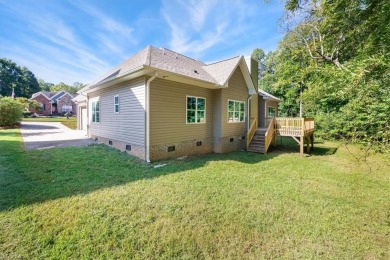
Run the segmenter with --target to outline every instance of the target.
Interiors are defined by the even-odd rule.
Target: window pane
[[[228,122],[233,122],[233,112],[228,112]]]
[[[239,111],[240,109],[240,102],[235,102],[235,111]]]
[[[205,112],[203,111],[198,111],[197,114],[197,122],[204,123],[205,121]]]
[[[119,105],[115,105],[115,112],[119,112]]]
[[[192,97],[187,97],[187,109],[196,109],[196,98]]]
[[[115,99],[114,103],[115,101],[115,104],[119,104],[119,97],[117,96],[116,95],[114,99]]]
[[[198,98],[197,101],[197,109],[200,110],[205,110],[205,99],[202,98]]]
[[[190,123],[195,123],[195,111],[193,111],[189,110],[188,112],[187,110],[187,122]]]
[[[244,112],[240,112],[240,116],[239,121],[241,122],[245,121],[245,118],[244,120],[245,116]]]
[[[100,122],[100,114],[98,111],[96,114],[96,122]]]
[[[239,112],[234,112],[234,122],[239,122]]]
[[[100,103],[98,100],[96,103],[96,111],[100,111]]]
[[[240,112],[244,112],[245,108],[244,109],[245,103],[244,102],[240,102]]]
[[[228,104],[228,111],[233,112],[234,110],[234,101],[229,101]]]
[[[92,122],[97,122],[95,120],[95,116],[96,112],[94,110],[92,113]]]

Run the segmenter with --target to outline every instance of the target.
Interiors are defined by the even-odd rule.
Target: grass
[[[0,135],[0,258],[52,259],[119,258],[153,259],[157,258],[204,259],[304,258],[311,259],[389,259],[390,229],[390,169],[388,157],[379,154],[368,158],[372,172],[365,164],[357,163],[345,148],[336,143],[316,144],[313,156],[302,158],[296,153],[281,153],[273,152],[265,155],[243,152],[195,157],[182,160],[172,160],[148,165],[123,153],[102,145],[76,148],[65,148],[27,152],[23,151],[19,130],[1,130]],[[166,162],[166,167],[156,168],[152,166]],[[360,153],[357,147],[349,147],[353,152]]]
[[[64,125],[71,129],[77,130],[77,121],[76,117],[69,117],[69,119],[68,119],[65,117],[39,117],[35,118],[24,118],[23,121],[36,122],[60,122]]]

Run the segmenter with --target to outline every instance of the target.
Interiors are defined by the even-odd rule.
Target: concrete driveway
[[[26,150],[43,149],[48,149],[57,147],[78,146],[83,146],[98,143],[93,140],[87,137],[85,131],[77,130],[73,130],[63,125],[59,122],[21,122],[21,132],[25,147]]]

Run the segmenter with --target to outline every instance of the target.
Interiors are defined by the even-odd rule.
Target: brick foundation
[[[242,150],[246,149],[246,140],[241,137],[243,136],[230,136],[232,137],[214,138],[209,138],[190,140],[181,142],[151,146],[150,151],[150,161],[156,161],[166,159],[176,158],[184,156],[197,155],[212,153],[223,153]],[[145,151],[144,147],[131,144],[131,151],[127,151],[126,147],[129,143],[92,135],[91,138],[98,138],[98,142],[128,153],[128,154],[139,158],[145,161]],[[174,151],[168,152],[168,147],[171,147],[174,146]],[[201,145],[197,145],[197,142],[201,142]],[[110,146],[109,141],[113,141]],[[232,142],[229,140],[233,138]]]
[[[96,139],[94,138],[98,138],[98,142],[101,143],[105,144],[109,146],[117,149],[121,151],[124,151],[130,155],[137,157],[143,160],[145,160],[145,150],[143,146],[136,145],[120,141],[102,137],[91,135],[91,138]],[[126,150],[126,145],[131,145],[131,151]],[[112,141],[112,143],[110,146],[109,141]]]
[[[242,150],[246,148],[246,140],[241,137],[243,136],[230,136],[232,137],[214,138],[210,138],[190,140],[176,143],[165,144],[161,145],[155,145],[151,146],[150,153],[150,160],[153,161],[165,159],[174,158],[190,155],[197,155],[211,153],[223,153]],[[168,152],[168,147],[175,146],[175,151]],[[203,145],[197,146],[197,142],[201,141]],[[234,138],[232,142],[230,142],[230,138]]]

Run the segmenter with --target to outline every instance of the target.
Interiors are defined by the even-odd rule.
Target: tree
[[[75,93],[83,87],[85,86],[85,85],[79,82],[75,82],[72,86],[66,84],[62,82],[60,82],[60,83],[51,87],[50,86],[50,91],[57,91],[64,90],[70,93]]]
[[[52,83],[46,82],[42,79],[38,79],[38,83],[40,87],[40,89],[46,91],[50,91],[50,88],[54,86],[54,84]]]
[[[39,91],[40,89],[38,82],[33,73],[25,67],[21,67],[12,61],[7,59],[2,58],[0,61],[0,94],[3,96],[10,96],[14,87],[15,95],[19,97],[31,97],[32,94]]]
[[[363,0],[285,0],[287,26],[285,35],[279,43],[278,48],[274,55],[273,74],[267,72],[261,77],[259,85],[283,99],[280,110],[283,115],[295,116],[299,110],[299,92],[301,85],[306,88],[303,94],[305,116],[312,116],[316,117],[317,130],[316,135],[325,138],[334,138],[365,143],[370,146],[385,147],[389,148],[390,136],[390,47],[390,18],[388,14],[390,10],[390,1]]]

